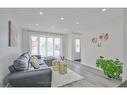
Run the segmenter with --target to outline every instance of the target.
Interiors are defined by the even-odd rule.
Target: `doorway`
[[[75,38],[71,41],[73,41],[72,44],[72,59],[75,61],[81,62],[81,39],[79,38]]]

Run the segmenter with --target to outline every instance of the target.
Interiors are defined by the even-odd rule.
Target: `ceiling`
[[[71,32],[80,33],[85,31],[89,28],[91,28],[101,24],[115,19],[119,19],[122,15],[122,9],[118,8],[113,9],[111,8],[106,8],[106,11],[102,11],[103,8],[29,8],[31,9],[23,8],[19,8],[15,9],[0,9],[0,13],[2,10],[5,13],[13,14],[16,18],[18,21],[18,22],[23,29],[33,30],[49,32],[62,33],[69,33]],[[41,14],[39,13],[42,12]]]

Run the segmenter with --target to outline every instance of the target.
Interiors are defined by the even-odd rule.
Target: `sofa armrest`
[[[5,81],[7,81],[11,86],[16,87],[51,87],[52,73],[51,69],[49,67],[48,69],[44,69],[32,70],[17,72],[12,73],[7,76],[4,80]]]

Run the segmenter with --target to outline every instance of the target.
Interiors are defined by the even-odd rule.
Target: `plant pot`
[[[59,74],[67,74],[67,64],[63,61],[61,61],[59,65]]]
[[[57,60],[53,60],[52,65],[52,67],[54,71],[58,71],[59,67],[59,64]]]

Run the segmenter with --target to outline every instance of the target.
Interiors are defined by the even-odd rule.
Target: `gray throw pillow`
[[[29,52],[25,52],[27,53],[24,53],[20,56],[24,56],[29,60],[31,57],[31,53]]]
[[[22,56],[19,57],[19,58],[15,60],[13,66],[14,64],[14,68],[18,71],[28,70],[26,69],[28,69],[28,65],[29,61],[26,57]]]
[[[16,70],[13,65],[9,66],[8,68],[11,73],[16,72]]]

